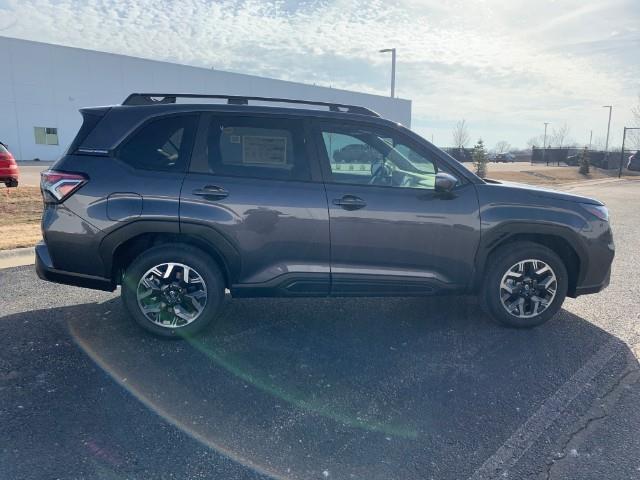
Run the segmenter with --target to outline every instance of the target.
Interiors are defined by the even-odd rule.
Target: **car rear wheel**
[[[137,257],[125,271],[122,283],[122,299],[127,309],[135,321],[146,330],[163,337],[178,337],[195,334],[209,325],[216,317],[224,297],[224,280],[214,261],[204,252],[191,246],[178,244],[164,244],[148,250]]]
[[[492,318],[504,325],[519,328],[528,328],[542,324],[555,315],[561,307],[566,296],[568,285],[568,276],[566,267],[557,254],[548,248],[538,244],[529,242],[518,242],[503,247],[490,256],[481,294],[483,306]]]

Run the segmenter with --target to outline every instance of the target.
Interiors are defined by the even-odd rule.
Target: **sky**
[[[633,123],[631,108],[640,102],[640,0],[336,0],[278,1],[233,0],[0,0],[0,35],[263,76],[384,95],[388,95],[390,80],[390,55],[377,52],[383,48],[397,48],[396,95],[413,101],[412,129],[441,146],[451,146],[454,123],[465,118],[473,144],[480,136],[490,148],[503,139],[515,147],[525,147],[528,139],[544,132],[543,122],[549,122],[549,133],[567,124],[570,138],[581,145],[589,142],[590,130],[596,143],[605,141],[608,112],[602,105],[613,105],[610,146],[622,144],[622,127]]]

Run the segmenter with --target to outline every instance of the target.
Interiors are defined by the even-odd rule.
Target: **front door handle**
[[[202,188],[193,190],[193,195],[205,197],[212,199],[221,199],[225,198],[230,194],[226,190],[220,187],[213,185],[208,185]]]
[[[338,199],[334,199],[332,202],[333,204],[342,208],[346,210],[355,210],[360,209],[366,206],[366,202],[359,197],[352,195],[345,195]]]

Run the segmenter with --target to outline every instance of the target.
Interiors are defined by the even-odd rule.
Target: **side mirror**
[[[447,193],[451,192],[456,185],[459,180],[455,177],[445,172],[440,172],[436,174],[435,183],[435,191],[441,193]]]

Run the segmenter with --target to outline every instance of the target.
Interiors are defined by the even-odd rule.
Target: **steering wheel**
[[[371,185],[375,184],[383,178],[387,170],[384,157],[380,162],[375,162],[371,164],[371,170],[373,171],[376,164],[380,164],[379,168],[376,168],[367,184]]]

